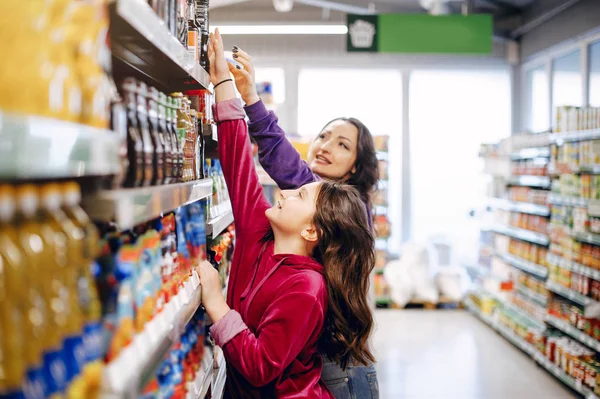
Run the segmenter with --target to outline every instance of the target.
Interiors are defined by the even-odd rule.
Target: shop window
[[[564,56],[557,58],[553,61],[553,74],[552,97],[552,111],[554,116],[558,106],[581,106],[583,101],[581,62],[581,51],[577,50]]]
[[[589,106],[600,107],[600,41],[599,41],[592,44],[589,49],[590,65],[589,90]]]
[[[387,211],[392,226],[389,250],[398,251],[401,241],[401,187],[402,149],[401,145],[402,119],[402,77],[399,71],[393,70],[367,69],[304,69],[299,72],[298,88],[298,133],[307,140],[312,141],[325,125],[331,120],[337,117],[354,117],[362,121],[369,129],[373,135],[389,135],[389,181],[388,200],[390,205]],[[364,90],[360,87],[368,81],[368,90]]]
[[[510,78],[508,70],[482,71],[434,71],[416,71],[411,74],[409,99],[410,103],[410,156],[412,237],[419,241],[441,240],[452,245],[454,258],[463,263],[472,261],[473,249],[478,246],[479,222],[470,217],[470,211],[484,203],[488,176],[484,174],[482,162],[478,155],[480,144],[495,142],[511,134],[511,109]]]
[[[532,132],[540,132],[549,129],[549,108],[548,75],[543,65],[526,72],[526,88],[527,114],[528,118],[527,129]]]

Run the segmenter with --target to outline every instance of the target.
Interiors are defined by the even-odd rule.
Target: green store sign
[[[400,14],[358,15],[348,14],[347,20],[348,31],[347,36],[347,51],[352,52],[408,53],[479,54],[491,54],[492,50],[493,24],[492,16],[486,14],[433,16],[425,14]]]

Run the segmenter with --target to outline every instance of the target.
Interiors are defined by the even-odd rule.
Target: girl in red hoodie
[[[350,186],[326,181],[311,183],[294,190],[283,191],[276,205],[271,208],[266,200],[253,163],[244,112],[234,90],[224,55],[221,37],[217,31],[210,40],[211,80],[215,87],[217,103],[214,108],[214,116],[219,126],[219,154],[232,205],[236,226],[236,247],[230,272],[227,302],[223,298],[217,272],[205,261],[199,268],[202,287],[202,301],[213,324],[211,333],[215,341],[223,350],[228,367],[225,398],[334,398],[321,379],[322,360],[318,350],[337,359],[373,357],[366,343],[373,322],[368,316],[353,313],[354,301],[366,302],[369,274],[374,265],[373,240],[364,206],[358,192]],[[327,310],[328,302],[335,301],[334,312]],[[345,290],[336,289],[344,284]]]

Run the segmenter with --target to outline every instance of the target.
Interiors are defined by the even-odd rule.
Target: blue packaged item
[[[102,323],[98,321],[99,322],[94,322],[86,323],[84,327],[83,342],[85,354],[85,364],[93,362],[102,358],[104,352],[103,339],[103,330]]]
[[[71,382],[77,375],[79,375],[85,365],[85,357],[86,359],[85,349],[82,336],[80,335],[74,335],[76,336],[67,337],[64,341],[63,347],[66,369],[66,379],[67,383]]]
[[[187,223],[186,211],[185,213],[182,209],[183,208],[179,208],[175,211],[176,223],[177,251],[179,255],[184,257],[185,259],[189,259],[189,254],[186,241],[185,226]]]
[[[43,399],[47,397],[47,392],[48,392],[42,368],[32,368],[28,369],[26,374],[25,381],[23,385],[23,392],[25,399]]]
[[[67,373],[63,350],[61,348],[53,350],[49,350],[44,353],[43,360],[43,372],[47,390],[47,395],[50,396],[63,392],[67,386]]]

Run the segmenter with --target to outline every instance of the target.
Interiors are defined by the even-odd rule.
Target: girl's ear
[[[351,174],[355,174],[356,172],[356,166],[353,166],[351,170]]]
[[[311,242],[316,242],[318,239],[317,233],[315,228],[313,226],[306,228],[301,232],[301,235],[306,241]]]

